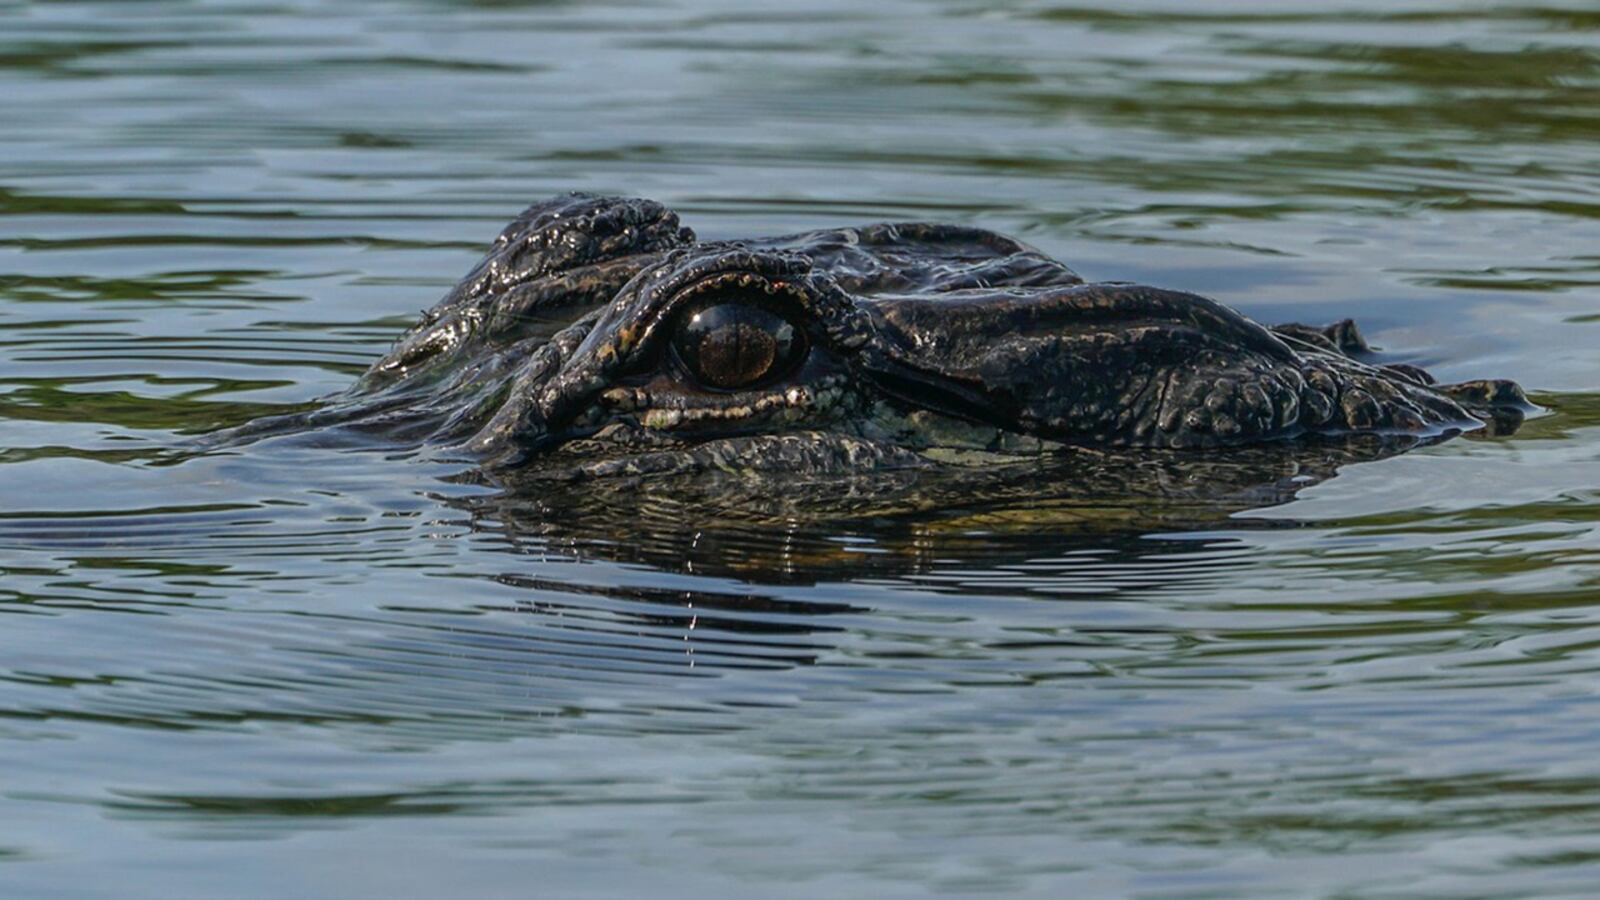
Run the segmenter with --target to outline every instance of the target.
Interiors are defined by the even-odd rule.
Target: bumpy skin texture
[[[1085,282],[1069,268],[1010,238],[973,228],[921,223],[882,224],[744,241],[699,243],[673,212],[650,200],[570,196],[534,205],[503,231],[484,260],[345,395],[292,425],[344,425],[462,449],[497,470],[538,468],[568,478],[720,470],[859,470],[992,461],[1079,448],[1205,449],[1354,432],[1425,439],[1493,424],[1514,427],[1528,401],[1510,381],[1441,385],[1415,366],[1375,365],[1353,325],[1265,327],[1206,297],[1139,285]],[[744,390],[713,389],[686,372],[669,349],[689,307],[709,297],[776,310],[805,334],[804,358],[779,376]]]

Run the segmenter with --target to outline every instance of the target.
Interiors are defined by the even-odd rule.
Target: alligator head
[[[575,195],[531,206],[497,238],[488,256],[345,395],[292,424],[349,426],[468,453],[491,471],[535,472],[565,480],[717,469],[798,472],[883,470],[943,464],[979,465],[1087,448],[1206,449],[1357,433],[1379,435],[1395,447],[1484,426],[1513,427],[1528,403],[1517,385],[1500,380],[1441,386],[1415,366],[1372,364],[1354,325],[1265,327],[1204,296],[1131,284],[1086,283],[1066,266],[1015,240],[975,228],[919,223],[883,224],[745,241],[699,242],[671,211],[652,201]]]

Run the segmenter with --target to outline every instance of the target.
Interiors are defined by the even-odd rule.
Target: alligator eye
[[[760,307],[737,303],[724,303],[701,308],[682,321],[673,338],[673,344],[680,360],[701,384],[720,390],[734,390],[751,387],[786,375],[800,361],[806,348],[803,333],[781,315]]]

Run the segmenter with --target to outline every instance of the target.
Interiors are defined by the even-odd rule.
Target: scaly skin
[[[1361,362],[1369,351],[1349,321],[1322,330],[1294,324],[1269,329],[1203,296],[1137,285],[1085,282],[1067,267],[1012,239],[979,229],[921,223],[884,224],[736,242],[698,242],[675,214],[653,201],[573,195],[534,205],[503,231],[484,260],[347,393],[312,414],[265,423],[256,432],[335,425],[385,433],[399,439],[458,448],[494,471],[523,470],[563,479],[723,470],[828,472],[992,462],[1086,448],[1183,451],[1353,434],[1380,434],[1396,449],[1465,430],[1514,427],[1529,404],[1517,385],[1503,381],[1440,385],[1417,367]],[[804,354],[790,367],[745,389],[711,388],[685,370],[668,349],[690,306],[710,299],[776,310],[803,335]]]

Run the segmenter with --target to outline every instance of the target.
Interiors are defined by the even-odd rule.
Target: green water
[[[0,809],[0,893],[7,897],[844,896],[1005,893],[1059,896],[1583,896],[1600,880],[1600,15],[1591,3],[1388,0],[1072,2],[380,2],[0,2]],[[980,515],[739,529],[650,514],[603,534],[498,520],[448,466],[391,454],[264,446],[161,466],[160,451],[183,436],[298,407],[342,387],[475,262],[485,242],[527,202],[571,189],[655,197],[711,239],[904,217],[973,223],[1020,235],[1095,279],[1143,281],[1211,294],[1265,321],[1359,319],[1375,344],[1446,378],[1515,377],[1551,411],[1511,438],[1458,440],[1347,470],[1287,503],[1188,529],[1074,529],[1022,507]]]

